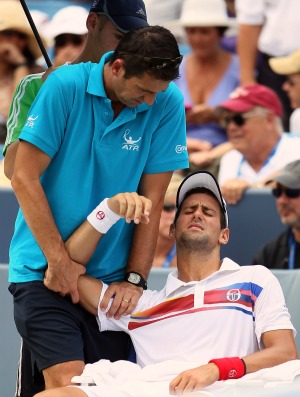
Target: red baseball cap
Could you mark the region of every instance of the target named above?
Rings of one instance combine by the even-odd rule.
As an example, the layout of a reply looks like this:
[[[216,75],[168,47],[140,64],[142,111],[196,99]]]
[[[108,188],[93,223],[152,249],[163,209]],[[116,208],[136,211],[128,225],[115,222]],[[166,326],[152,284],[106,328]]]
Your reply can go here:
[[[228,96],[230,98],[217,106],[228,110],[234,112],[239,112],[239,113],[248,111],[256,106],[260,106],[266,108],[270,110],[280,117],[282,116],[282,106],[279,99],[277,95],[274,91],[267,87],[263,85],[259,84],[245,84],[237,88]]]

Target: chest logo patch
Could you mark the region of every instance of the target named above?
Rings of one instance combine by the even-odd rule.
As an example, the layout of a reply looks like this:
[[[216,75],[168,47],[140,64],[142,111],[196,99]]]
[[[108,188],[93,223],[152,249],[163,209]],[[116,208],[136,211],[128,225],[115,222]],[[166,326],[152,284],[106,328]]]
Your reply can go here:
[[[130,135],[131,133],[130,129],[127,129],[124,134],[123,137],[124,141],[122,145],[122,150],[135,151],[139,151],[140,145],[137,143],[141,141],[141,137],[140,137],[137,139],[132,139],[134,138]]]
[[[241,297],[241,293],[239,289],[232,289],[227,292],[226,296],[228,300],[233,302],[238,301]]]

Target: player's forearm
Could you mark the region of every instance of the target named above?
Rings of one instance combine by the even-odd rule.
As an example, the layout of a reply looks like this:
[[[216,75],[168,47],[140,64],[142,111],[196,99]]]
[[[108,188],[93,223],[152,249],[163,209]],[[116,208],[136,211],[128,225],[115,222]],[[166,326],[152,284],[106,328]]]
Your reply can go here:
[[[66,247],[72,260],[73,260],[84,265],[87,263],[95,251],[98,243],[103,235],[99,232],[86,220],[69,238],[66,242]]]
[[[239,27],[239,31],[237,47],[238,53],[240,60],[241,80],[241,84],[253,83],[256,79],[255,75],[255,71],[258,49],[257,51],[258,40],[261,30],[261,25],[245,25],[241,24]]]
[[[277,330],[267,332],[262,336],[268,339],[271,334],[272,336],[272,342],[269,346],[268,340],[266,341],[267,347],[259,351],[249,355],[242,357],[246,365],[246,372],[251,373],[257,371],[261,369],[275,366],[291,360],[297,359],[298,355],[296,346],[292,331],[290,330]]]
[[[84,275],[79,277],[78,282],[79,302],[85,309],[97,317],[98,311],[98,306],[103,284],[101,281],[96,279],[89,276]]]

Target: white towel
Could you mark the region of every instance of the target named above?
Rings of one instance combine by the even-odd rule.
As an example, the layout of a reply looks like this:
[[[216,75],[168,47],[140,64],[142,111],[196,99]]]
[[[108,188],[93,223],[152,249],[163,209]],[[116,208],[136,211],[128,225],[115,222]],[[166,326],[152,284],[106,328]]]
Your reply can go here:
[[[87,364],[82,375],[73,378],[72,381],[78,383],[88,383],[92,381],[98,386],[91,386],[81,387],[89,397],[151,397],[155,396],[162,397],[169,397],[169,383],[173,379],[180,373],[188,369],[197,367],[198,363],[192,362],[170,361],[172,360],[146,366],[142,369],[139,365],[126,361],[119,361],[112,363],[107,360],[101,360],[93,364]],[[245,392],[256,389],[260,390],[271,387],[291,384],[300,380],[300,360],[295,360],[270,368],[263,369],[254,373],[246,375],[239,379],[222,382],[217,382],[202,391],[191,393],[193,397],[203,396],[210,397],[216,397],[220,396],[225,397],[241,396],[245,397]]]

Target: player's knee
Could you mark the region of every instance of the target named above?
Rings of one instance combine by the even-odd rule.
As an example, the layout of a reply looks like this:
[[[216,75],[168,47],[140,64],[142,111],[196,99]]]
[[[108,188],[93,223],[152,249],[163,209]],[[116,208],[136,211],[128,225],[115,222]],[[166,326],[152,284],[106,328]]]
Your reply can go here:
[[[72,361],[58,364],[50,367],[44,370],[43,373],[45,381],[46,390],[56,388],[60,388],[65,386],[69,386],[72,382],[71,381],[74,376],[77,376],[82,374],[84,367],[84,361]],[[51,397],[54,395],[51,393]],[[58,394],[59,397],[62,395]],[[44,397],[46,396],[41,396]]]

